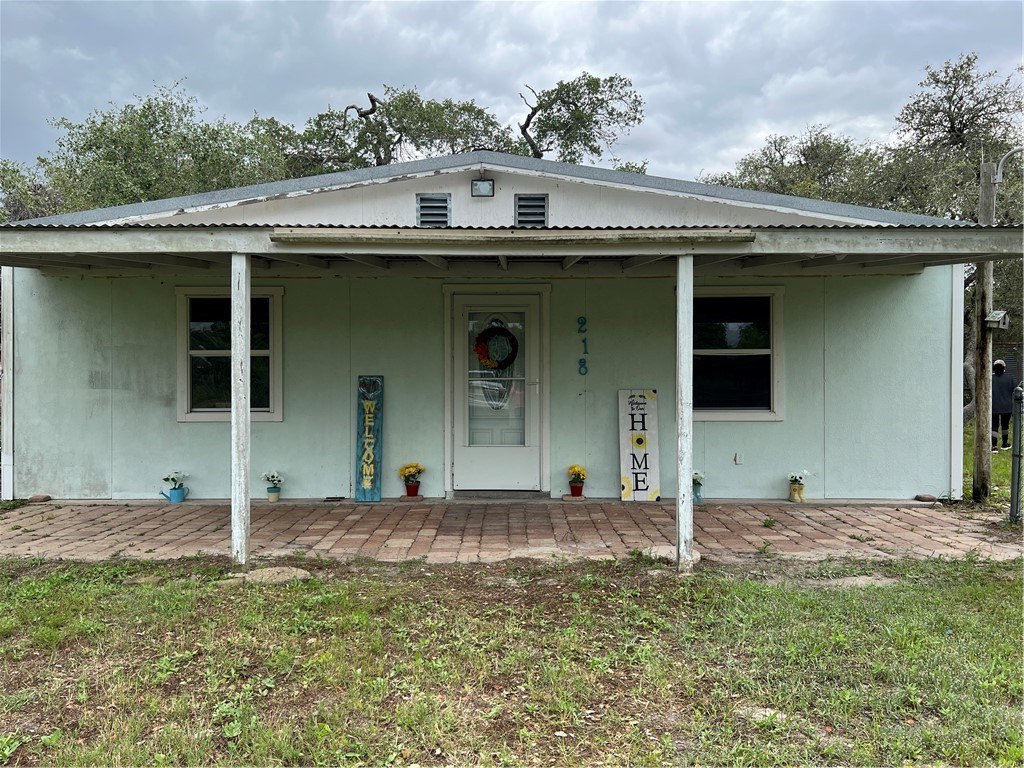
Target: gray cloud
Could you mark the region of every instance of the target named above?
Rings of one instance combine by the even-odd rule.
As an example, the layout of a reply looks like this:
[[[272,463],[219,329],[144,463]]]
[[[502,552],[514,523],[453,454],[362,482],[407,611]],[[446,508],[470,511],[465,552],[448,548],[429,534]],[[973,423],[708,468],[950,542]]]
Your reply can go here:
[[[615,154],[624,159],[649,159],[651,173],[685,178],[727,170],[771,133],[797,133],[818,122],[861,141],[888,141],[897,113],[923,77],[925,64],[937,66],[963,52],[978,51],[982,67],[1009,74],[1021,61],[1021,3],[979,0],[972,2],[662,2],[528,3],[432,2],[0,2],[0,155],[26,163],[52,149],[56,135],[46,120],[61,116],[80,121],[92,110],[127,101],[180,80],[208,109],[208,116],[244,121],[255,112],[298,125],[327,107],[365,101],[365,91],[380,92],[382,85],[416,86],[425,97],[473,99],[507,122],[522,118],[524,85],[544,88],[583,71],[629,76],[646,100],[647,120],[619,143]]]

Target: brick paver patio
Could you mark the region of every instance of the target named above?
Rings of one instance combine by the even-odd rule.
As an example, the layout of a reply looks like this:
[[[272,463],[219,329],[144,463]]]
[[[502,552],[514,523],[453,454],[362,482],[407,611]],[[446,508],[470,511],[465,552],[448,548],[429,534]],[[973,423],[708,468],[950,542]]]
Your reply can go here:
[[[429,500],[421,502],[387,501],[378,504],[334,503],[252,503],[250,550],[254,558],[298,554],[343,558],[361,556],[390,562],[420,558],[432,563],[493,561],[519,557],[621,558],[636,550],[667,556],[675,551],[674,503],[621,503],[609,500],[513,502],[499,501],[476,502]],[[830,556],[891,557],[895,556],[960,558],[972,551],[985,558],[1008,559],[1022,556],[1022,543],[998,534],[996,514],[972,516],[940,505],[798,505],[779,502],[717,503],[713,501],[697,506],[694,523],[695,549],[709,562],[730,562],[750,557],[762,549],[781,556],[818,560]],[[0,556],[101,560],[115,557],[164,559],[201,554],[231,555],[230,506],[196,501],[173,505],[148,502],[49,502],[0,513]]]

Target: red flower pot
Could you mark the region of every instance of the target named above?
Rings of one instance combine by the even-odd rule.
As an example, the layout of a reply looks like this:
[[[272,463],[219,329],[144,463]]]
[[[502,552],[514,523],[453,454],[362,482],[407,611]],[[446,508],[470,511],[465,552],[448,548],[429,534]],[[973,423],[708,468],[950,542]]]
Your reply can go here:
[[[584,484],[582,483],[570,483],[570,492],[571,496],[576,497],[581,497],[582,495]]]
[[[419,494],[420,483],[406,483],[405,485],[406,491],[406,495],[411,497],[420,495]]]

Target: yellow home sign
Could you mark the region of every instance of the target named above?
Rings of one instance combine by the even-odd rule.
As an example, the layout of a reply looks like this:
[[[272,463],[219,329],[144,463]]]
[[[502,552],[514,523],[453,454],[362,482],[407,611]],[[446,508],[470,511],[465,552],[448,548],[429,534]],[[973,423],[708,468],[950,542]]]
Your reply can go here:
[[[661,499],[658,446],[657,415],[657,390],[619,390],[620,450],[621,478],[621,499],[629,501],[657,501]]]

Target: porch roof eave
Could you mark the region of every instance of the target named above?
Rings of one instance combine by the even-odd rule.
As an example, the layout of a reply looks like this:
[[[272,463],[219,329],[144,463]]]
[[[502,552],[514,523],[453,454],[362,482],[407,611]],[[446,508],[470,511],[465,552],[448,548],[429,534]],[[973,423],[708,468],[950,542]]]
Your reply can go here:
[[[493,261],[504,269],[517,262],[550,262],[565,271],[597,262],[625,273],[679,256],[694,256],[697,274],[847,274],[868,271],[916,271],[926,266],[976,262],[1021,256],[1022,227],[904,226],[892,225],[743,227],[718,226],[627,228],[544,228],[530,229],[225,225],[125,225],[103,226],[4,226],[0,232],[0,266],[106,273],[130,270],[211,274],[228,271],[231,253],[245,253],[259,258],[262,267],[324,272],[349,263],[404,275],[412,264],[443,270],[461,262]]]

